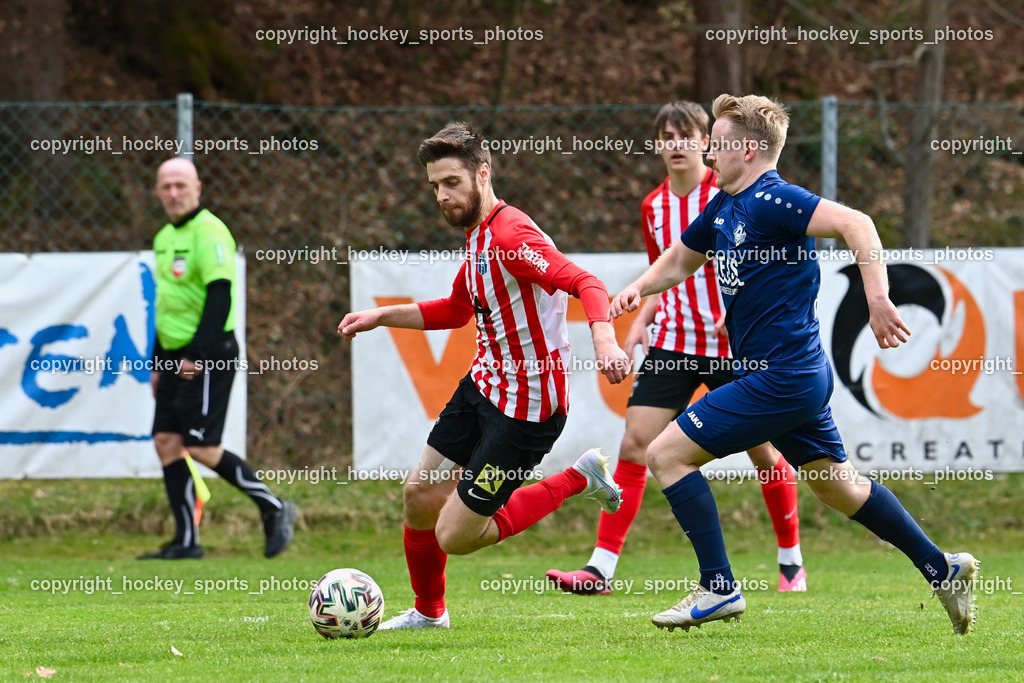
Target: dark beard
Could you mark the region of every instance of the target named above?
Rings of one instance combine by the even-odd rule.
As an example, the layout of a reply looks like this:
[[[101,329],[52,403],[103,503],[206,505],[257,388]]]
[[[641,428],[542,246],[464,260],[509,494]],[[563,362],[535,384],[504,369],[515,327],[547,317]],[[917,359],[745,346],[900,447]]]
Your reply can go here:
[[[474,228],[481,220],[480,214],[482,203],[482,197],[478,187],[474,187],[473,191],[469,198],[469,204],[459,219],[454,219],[446,213],[444,215],[447,222],[453,227],[459,227],[465,229]]]

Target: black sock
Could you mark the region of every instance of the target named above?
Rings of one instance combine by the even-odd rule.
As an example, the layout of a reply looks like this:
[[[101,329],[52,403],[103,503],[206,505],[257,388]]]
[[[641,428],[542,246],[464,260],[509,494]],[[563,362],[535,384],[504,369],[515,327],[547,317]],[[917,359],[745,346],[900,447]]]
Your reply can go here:
[[[786,579],[788,581],[792,581],[800,571],[802,565],[779,564],[780,572]]]
[[[864,504],[850,519],[859,522],[883,540],[888,542],[904,553],[915,565],[926,579],[934,586],[946,578],[947,566],[944,555],[932,541],[928,538],[917,523],[897,499],[884,485],[872,480],[869,498]]]
[[[729,595],[738,589],[739,583],[735,581],[726,552],[717,506],[708,482],[698,470],[687,475],[663,490],[673,513],[694,549],[699,565],[701,586],[715,594],[724,596]]]
[[[281,501],[270,490],[265,484],[258,479],[248,464],[238,456],[224,449],[220,462],[214,469],[218,475],[250,496],[260,509],[261,514],[265,514],[278,511],[282,508]]]
[[[168,498],[176,526],[174,542],[183,546],[188,547],[199,544],[198,529],[194,522],[195,498],[195,489],[191,471],[184,458],[175,461],[163,468],[164,482]]]

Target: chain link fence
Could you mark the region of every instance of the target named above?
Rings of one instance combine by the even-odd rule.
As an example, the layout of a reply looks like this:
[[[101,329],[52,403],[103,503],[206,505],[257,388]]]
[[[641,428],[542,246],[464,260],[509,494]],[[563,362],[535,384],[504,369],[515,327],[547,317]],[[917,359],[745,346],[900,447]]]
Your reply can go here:
[[[264,468],[346,462],[351,452],[350,346],[339,341],[334,328],[348,309],[348,261],[348,249],[456,249],[463,238],[443,221],[415,155],[419,142],[452,120],[469,120],[491,139],[520,147],[493,154],[494,184],[499,197],[526,210],[565,252],[643,251],[639,222],[639,202],[665,175],[653,145],[652,121],[660,105],[462,107],[458,108],[325,108],[193,103],[190,97],[178,101],[104,104],[0,104],[0,252],[146,250],[165,217],[151,192],[158,163],[181,152],[191,152],[203,182],[203,203],[226,222],[248,255],[248,355],[251,361],[317,360],[317,371],[275,372],[249,376],[249,452]],[[838,199],[872,215],[887,246],[900,245],[904,222],[904,188],[922,159],[910,147],[908,130],[921,105],[839,102],[833,118],[824,102],[792,102],[789,139],[779,164],[783,178],[829,196],[834,185]],[[934,163],[931,230],[933,245],[1015,245],[1020,244],[1024,164],[1024,121],[1017,105],[942,105],[929,149]],[[289,264],[256,257],[265,250],[307,248],[310,252]],[[438,284],[438,296],[447,294],[448,282]]]

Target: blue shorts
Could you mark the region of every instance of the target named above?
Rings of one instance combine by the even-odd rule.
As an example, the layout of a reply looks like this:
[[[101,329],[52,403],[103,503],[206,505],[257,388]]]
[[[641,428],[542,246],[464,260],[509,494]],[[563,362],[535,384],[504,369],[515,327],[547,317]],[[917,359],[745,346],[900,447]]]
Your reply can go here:
[[[827,361],[818,367],[799,370],[757,370],[708,393],[679,416],[676,422],[688,437],[716,458],[747,450],[762,443],[771,442],[794,467],[827,457],[836,462],[847,461],[846,452],[828,404],[834,385],[831,368]]]

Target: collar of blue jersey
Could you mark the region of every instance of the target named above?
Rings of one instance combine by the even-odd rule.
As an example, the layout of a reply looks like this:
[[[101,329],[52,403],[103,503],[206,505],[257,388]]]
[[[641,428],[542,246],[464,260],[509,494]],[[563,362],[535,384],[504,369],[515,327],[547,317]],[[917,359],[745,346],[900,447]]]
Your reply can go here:
[[[191,212],[187,214],[175,222],[172,222],[172,225],[176,228],[184,227],[183,226],[194,218],[205,208],[199,205]]]

